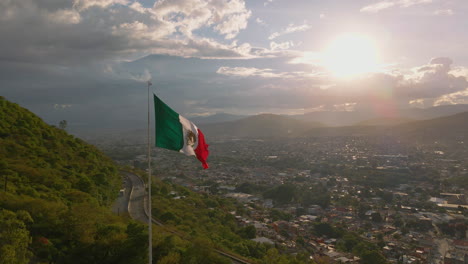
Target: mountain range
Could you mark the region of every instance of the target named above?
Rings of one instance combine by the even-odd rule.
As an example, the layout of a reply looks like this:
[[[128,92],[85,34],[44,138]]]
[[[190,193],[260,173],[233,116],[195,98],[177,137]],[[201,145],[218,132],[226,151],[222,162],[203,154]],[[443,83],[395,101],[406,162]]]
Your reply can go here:
[[[280,115],[268,114],[259,114],[261,115],[252,116],[229,122],[215,123],[203,124],[199,126],[205,131],[207,136],[214,135],[212,136],[219,135],[237,137],[266,137],[289,136],[295,136],[300,135],[313,128],[323,126],[323,124],[316,122],[307,122]]]
[[[284,137],[302,137],[343,136],[376,136],[381,135],[397,137],[400,139],[437,141],[443,139],[462,140],[468,133],[468,111],[452,115],[423,120],[419,120],[407,118],[377,118],[359,122],[348,126],[328,126],[320,122],[314,122],[296,119],[292,117],[272,114],[262,114],[240,118],[236,120],[223,122],[214,122],[214,119],[204,119],[207,122],[199,122],[203,119],[193,119],[195,124],[204,132],[208,141],[214,138],[261,138]],[[123,145],[146,144],[146,129],[140,128],[119,129],[84,133],[74,133],[84,138],[89,142],[99,144],[112,144],[116,142]],[[442,111],[432,111],[434,110],[415,111],[413,116],[421,117],[435,115],[441,115]],[[454,110],[449,108],[446,113]]]
[[[325,126],[345,126],[370,124],[387,125],[392,125],[417,120],[431,119],[468,111],[468,104],[459,104],[457,105],[446,105],[427,108],[418,108],[396,109],[390,114],[385,114],[369,109],[362,109],[354,111],[324,111],[310,112],[298,115],[285,115],[288,117],[307,122],[317,122],[321,123]],[[245,115],[236,115],[224,113],[217,113],[212,115],[200,117],[190,118],[193,122],[200,124],[207,124],[233,121],[248,117]]]
[[[363,122],[353,126],[329,127],[317,122],[307,122],[294,119],[294,118],[270,114],[265,114],[249,117],[234,121],[229,122],[206,124],[199,125],[208,137],[232,137],[236,138],[251,137],[257,137],[261,138],[272,137],[277,137],[340,136],[373,136],[382,135],[398,137],[404,139],[431,140],[450,139],[462,141],[468,133],[468,112],[463,112],[453,115],[425,120],[395,119],[390,119],[372,120],[367,122]]]
[[[418,108],[396,109],[390,115],[389,113],[385,114],[370,109],[351,111],[332,111],[312,112],[301,115],[291,116],[297,119],[308,121],[321,122],[329,126],[346,126],[355,125],[361,122],[365,122],[369,120],[388,119],[389,121],[399,119],[403,120],[405,119],[420,120],[431,119],[468,111],[468,104],[461,104],[457,105],[446,105],[427,108]]]

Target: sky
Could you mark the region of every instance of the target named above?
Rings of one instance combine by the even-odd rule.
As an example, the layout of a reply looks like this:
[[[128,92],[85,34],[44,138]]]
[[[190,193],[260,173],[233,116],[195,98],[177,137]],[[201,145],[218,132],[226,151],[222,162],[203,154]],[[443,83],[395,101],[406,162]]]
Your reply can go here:
[[[0,0],[0,95],[29,109],[50,123],[56,124],[63,119],[76,126],[103,126],[113,124],[137,125],[147,117],[147,81],[152,80],[151,89],[176,111],[188,117],[206,116],[221,112],[242,115],[265,113],[300,114],[317,111],[378,111],[385,115],[398,115],[398,109],[468,103],[468,32],[468,1],[462,0],[237,0]]]

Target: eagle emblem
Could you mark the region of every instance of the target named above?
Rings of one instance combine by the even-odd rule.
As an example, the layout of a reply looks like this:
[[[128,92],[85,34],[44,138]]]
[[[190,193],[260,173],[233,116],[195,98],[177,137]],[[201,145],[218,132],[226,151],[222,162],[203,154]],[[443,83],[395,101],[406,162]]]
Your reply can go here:
[[[194,132],[190,130],[188,130],[186,135],[186,139],[187,145],[193,147],[195,145],[196,141],[196,136]]]

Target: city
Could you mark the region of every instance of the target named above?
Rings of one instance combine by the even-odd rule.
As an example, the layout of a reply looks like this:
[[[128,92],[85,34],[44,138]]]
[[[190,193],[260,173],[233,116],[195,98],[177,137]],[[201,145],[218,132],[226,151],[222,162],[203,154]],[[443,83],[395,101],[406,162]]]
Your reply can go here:
[[[335,137],[275,139],[218,139],[209,146],[213,154],[209,170],[192,170],[197,164],[190,158],[162,150],[154,151],[153,167],[155,176],[187,187],[198,192],[228,197],[237,200],[244,207],[232,213],[242,226],[255,226],[256,241],[281,245],[289,253],[309,252],[314,260],[325,259],[332,262],[359,263],[359,258],[353,254],[353,243],[357,243],[351,234],[359,234],[359,238],[377,245],[385,258],[392,263],[464,263],[468,259],[467,248],[467,230],[468,208],[466,197],[467,155],[463,142],[457,141],[459,147],[453,147],[449,141],[432,144],[404,144],[392,138]],[[146,155],[138,155],[118,162],[128,165],[146,168]],[[116,152],[122,153],[139,147],[129,146]],[[103,147],[104,151],[112,157],[114,153]]]

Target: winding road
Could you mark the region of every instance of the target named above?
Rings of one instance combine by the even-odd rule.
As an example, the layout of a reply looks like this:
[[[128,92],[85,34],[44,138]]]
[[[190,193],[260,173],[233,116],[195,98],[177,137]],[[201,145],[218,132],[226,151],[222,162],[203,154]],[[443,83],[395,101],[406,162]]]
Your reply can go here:
[[[130,184],[130,189],[128,207],[128,211],[131,218],[144,223],[148,223],[148,213],[144,210],[148,207],[146,206],[147,200],[147,195],[145,187],[145,184],[141,178],[134,174],[127,172],[122,172],[125,177],[129,180]]]
[[[149,215],[147,211],[147,195],[144,181],[138,176],[130,172],[122,171],[122,174],[125,180],[125,191],[123,196],[118,198],[124,198],[117,203],[122,204],[127,204],[127,210],[131,218],[141,222],[147,224]],[[231,259],[232,263],[247,264],[251,264],[251,262],[245,260],[233,255],[228,252],[221,250],[215,249],[214,251],[219,254],[228,258]],[[190,239],[174,230],[167,229],[167,231],[181,237],[181,238],[189,240]],[[157,225],[164,226],[162,223],[153,218],[152,217],[152,222]]]

